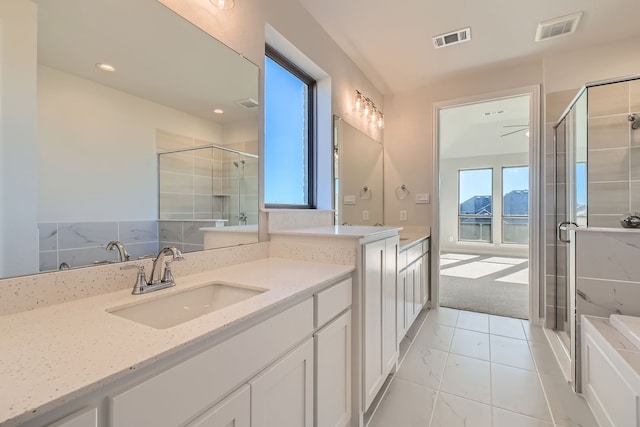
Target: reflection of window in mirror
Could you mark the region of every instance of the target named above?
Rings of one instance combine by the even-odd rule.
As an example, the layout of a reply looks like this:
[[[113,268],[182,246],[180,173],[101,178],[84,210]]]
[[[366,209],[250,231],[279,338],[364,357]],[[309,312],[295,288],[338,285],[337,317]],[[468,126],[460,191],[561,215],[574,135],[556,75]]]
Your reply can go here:
[[[312,208],[314,199],[313,188],[314,169],[313,164],[314,131],[313,126],[314,121],[313,100],[315,85],[314,79],[267,45],[265,62],[265,207],[279,207]]]

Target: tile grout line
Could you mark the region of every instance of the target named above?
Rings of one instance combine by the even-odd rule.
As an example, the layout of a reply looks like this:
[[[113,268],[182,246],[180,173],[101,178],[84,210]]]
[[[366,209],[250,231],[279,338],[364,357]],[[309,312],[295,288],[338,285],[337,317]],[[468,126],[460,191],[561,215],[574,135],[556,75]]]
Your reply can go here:
[[[451,347],[453,343],[453,334],[447,350],[447,355],[445,360],[444,367],[442,374],[439,380],[433,405],[432,411],[429,422],[428,427],[438,427],[436,426],[432,426],[435,415],[436,409],[437,404],[440,397],[441,390],[441,386],[449,358],[451,354]],[[458,320],[460,312],[457,309],[456,320],[455,325],[457,325]],[[456,326],[454,326],[454,336],[455,332]],[[418,333],[422,330],[422,326],[419,332]],[[427,319],[425,318],[425,324]]]

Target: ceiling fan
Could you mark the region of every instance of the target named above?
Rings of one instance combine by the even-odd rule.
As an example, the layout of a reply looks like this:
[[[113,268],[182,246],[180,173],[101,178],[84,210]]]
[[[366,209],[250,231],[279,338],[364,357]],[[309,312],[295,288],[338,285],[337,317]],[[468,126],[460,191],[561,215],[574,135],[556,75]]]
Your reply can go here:
[[[505,125],[502,127],[507,128],[521,128],[506,133],[499,136],[503,137],[520,132],[527,131],[527,134],[530,126],[531,125],[528,124],[524,125]]]

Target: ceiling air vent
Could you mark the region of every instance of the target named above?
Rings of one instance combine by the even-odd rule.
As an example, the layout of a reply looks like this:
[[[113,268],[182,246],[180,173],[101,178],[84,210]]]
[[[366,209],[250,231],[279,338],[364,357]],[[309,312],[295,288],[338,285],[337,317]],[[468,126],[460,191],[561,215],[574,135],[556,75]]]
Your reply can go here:
[[[462,29],[458,30],[448,33],[432,37],[435,48],[440,48],[468,41],[471,39],[471,31],[469,27]]]
[[[556,18],[539,23],[537,29],[535,39],[536,42],[553,38],[569,34],[575,32],[582,16],[582,12]]]
[[[258,107],[258,102],[251,98],[247,98],[236,101],[236,105],[237,104],[247,109],[253,109]]]

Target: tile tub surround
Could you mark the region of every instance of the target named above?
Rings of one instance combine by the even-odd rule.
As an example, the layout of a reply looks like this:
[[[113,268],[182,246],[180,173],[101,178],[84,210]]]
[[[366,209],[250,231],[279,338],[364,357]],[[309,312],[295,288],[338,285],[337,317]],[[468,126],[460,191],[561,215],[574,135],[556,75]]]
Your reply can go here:
[[[161,330],[150,328],[108,313],[107,309],[156,298],[158,293],[132,296],[128,289],[54,305],[35,310],[3,316],[0,327],[3,343],[0,355],[0,393],[3,403],[0,407],[0,425],[15,426],[34,416],[34,409],[39,414],[125,376],[133,369],[141,369],[159,360],[174,354],[192,344],[212,345],[265,318],[270,313],[298,303],[324,287],[352,273],[354,267],[330,264],[310,263],[282,259],[266,258],[186,276],[177,275],[179,281],[176,287],[160,291],[165,295],[185,290],[213,280],[267,289],[267,292],[168,329]]]
[[[158,223],[156,219],[140,221],[83,222],[63,223],[38,223],[39,243],[40,271],[53,271],[58,270],[60,263],[65,262],[72,267],[76,267],[93,265],[95,261],[118,261],[117,251],[106,251],[106,245],[113,240],[117,240],[124,244],[133,259],[158,252]]]
[[[89,267],[4,279],[0,280],[0,316],[38,308],[125,289],[132,289],[136,276],[136,270],[121,270],[123,263]],[[178,283],[183,275],[198,273],[218,268],[268,257],[270,244],[264,242],[255,244],[190,253],[186,255],[184,260],[173,264],[174,274]],[[149,275],[153,262],[149,259],[128,263],[145,266],[145,270]]]
[[[585,365],[583,369],[585,378],[591,377],[592,381],[584,388],[585,396],[597,418],[601,420],[601,425],[637,425],[637,396],[640,389],[640,349],[623,334],[627,325],[616,321],[615,316],[608,318],[589,316],[584,316],[581,320],[583,327],[582,335],[585,340],[583,346],[589,353],[591,366]],[[635,321],[637,327],[637,318],[630,318]]]

